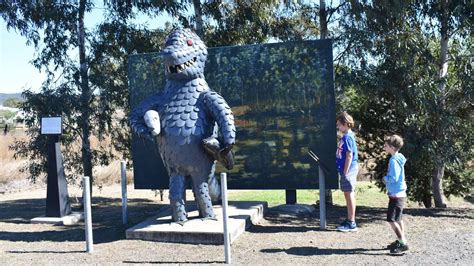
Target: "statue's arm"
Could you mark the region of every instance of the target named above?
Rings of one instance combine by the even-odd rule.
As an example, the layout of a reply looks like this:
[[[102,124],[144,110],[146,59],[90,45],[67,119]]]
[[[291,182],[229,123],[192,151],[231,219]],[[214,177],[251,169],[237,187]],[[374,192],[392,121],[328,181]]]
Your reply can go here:
[[[210,114],[217,123],[220,132],[224,143],[224,147],[230,147],[235,144],[236,130],[234,122],[234,117],[231,109],[222,96],[213,91],[206,91],[204,94],[204,101],[207,109]]]
[[[150,129],[147,125],[144,118],[145,113],[150,110],[158,111],[162,97],[162,93],[157,93],[143,101],[131,111],[129,121],[130,119],[130,124],[132,131],[139,135],[141,137],[152,139],[152,134]]]

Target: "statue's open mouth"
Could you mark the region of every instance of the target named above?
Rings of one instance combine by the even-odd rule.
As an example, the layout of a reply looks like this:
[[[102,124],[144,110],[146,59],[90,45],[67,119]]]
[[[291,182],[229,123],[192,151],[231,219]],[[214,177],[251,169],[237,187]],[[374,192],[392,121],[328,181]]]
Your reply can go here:
[[[168,66],[167,69],[169,73],[178,73],[183,71],[194,64],[196,62],[197,58],[198,57],[194,57],[194,58],[184,63],[177,65],[172,66]]]

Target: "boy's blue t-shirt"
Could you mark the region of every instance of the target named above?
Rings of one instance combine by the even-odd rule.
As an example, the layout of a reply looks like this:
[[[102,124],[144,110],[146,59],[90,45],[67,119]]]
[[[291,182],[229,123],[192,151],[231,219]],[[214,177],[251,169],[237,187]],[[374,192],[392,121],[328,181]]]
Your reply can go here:
[[[357,167],[358,157],[358,152],[354,133],[350,130],[345,134],[343,135],[338,144],[336,154],[336,163],[338,171],[342,174],[344,169],[346,157],[347,157],[346,153],[349,151],[352,152],[352,161],[349,170],[355,168],[353,167]]]

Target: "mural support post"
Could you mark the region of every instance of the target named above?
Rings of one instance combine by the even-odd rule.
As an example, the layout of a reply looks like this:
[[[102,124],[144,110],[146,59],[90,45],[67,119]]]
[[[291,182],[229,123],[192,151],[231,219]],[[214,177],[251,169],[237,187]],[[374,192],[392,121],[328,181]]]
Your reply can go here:
[[[319,177],[319,191],[320,199],[319,203],[320,213],[320,228],[324,230],[326,229],[326,195],[325,191],[326,191],[324,170],[322,169],[321,165],[318,165]]]
[[[287,204],[296,204],[297,202],[297,191],[293,189],[291,190],[285,190],[286,205]]]

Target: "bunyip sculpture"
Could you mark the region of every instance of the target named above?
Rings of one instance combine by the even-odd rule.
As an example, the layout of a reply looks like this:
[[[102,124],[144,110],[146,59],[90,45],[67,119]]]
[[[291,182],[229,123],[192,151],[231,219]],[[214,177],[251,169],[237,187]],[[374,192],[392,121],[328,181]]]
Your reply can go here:
[[[214,173],[216,160],[222,162],[227,169],[231,169],[234,163],[232,147],[235,143],[236,130],[232,111],[224,99],[218,94],[209,88],[204,77],[204,68],[207,57],[207,50],[205,45],[199,37],[189,29],[177,29],[170,34],[161,53],[165,68],[166,84],[164,89],[141,102],[130,114],[130,123],[133,131],[141,137],[156,141],[162,159],[170,177],[169,184],[169,196],[173,220],[181,225],[187,221],[184,196],[185,190],[185,180],[188,178],[192,180],[193,191],[199,212],[200,217],[204,219],[215,219],[215,216],[209,191],[209,183],[215,179]]]

